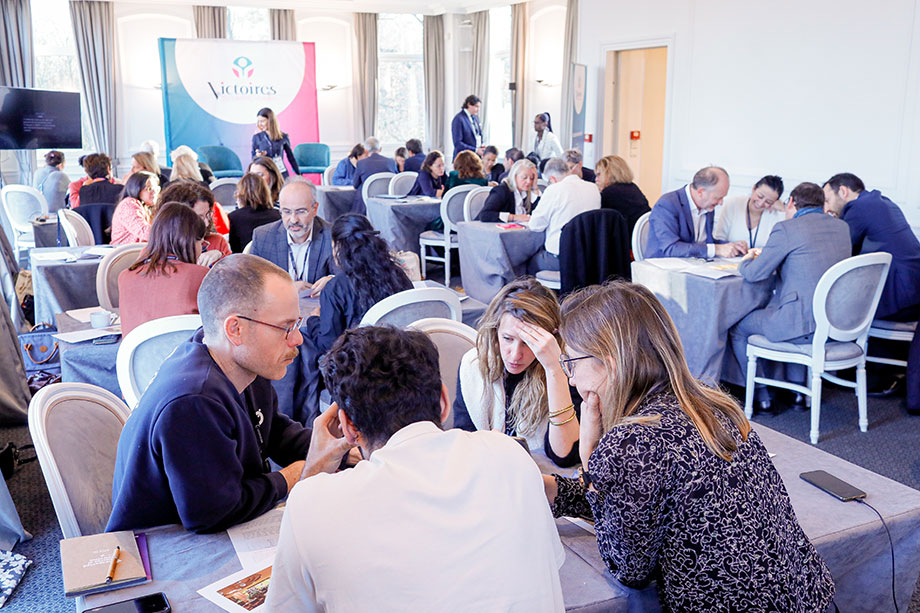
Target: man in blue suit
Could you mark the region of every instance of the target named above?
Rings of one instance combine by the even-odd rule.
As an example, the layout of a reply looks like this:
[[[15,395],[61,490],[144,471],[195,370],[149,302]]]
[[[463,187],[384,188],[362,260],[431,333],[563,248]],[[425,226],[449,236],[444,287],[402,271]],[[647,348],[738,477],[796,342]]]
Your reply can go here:
[[[352,212],[366,214],[366,206],[362,194],[362,186],[365,180],[372,175],[383,172],[397,173],[398,171],[395,160],[380,155],[381,147],[378,139],[372,136],[366,139],[364,146],[368,156],[356,163],[353,184],[356,190]]]
[[[426,157],[423,151],[421,140],[413,138],[407,141],[405,145],[411,156],[407,158],[404,164],[404,171],[419,172]]]
[[[712,166],[701,169],[695,174],[691,183],[678,190],[662,195],[653,208],[649,220],[649,233],[645,258],[668,257],[695,257],[703,258],[739,256],[747,253],[747,245],[743,240],[725,244],[713,238],[714,210],[722,201],[729,189],[729,175],[723,168]]]
[[[281,220],[258,227],[253,233],[252,254],[267,259],[289,273],[300,295],[317,296],[336,271],[332,250],[331,230],[323,219],[317,216],[318,204],[315,199],[313,185],[305,179],[295,177],[288,180],[280,193]],[[314,362],[316,353],[305,339],[304,345],[282,379],[271,381],[278,398],[278,410],[303,424],[311,423],[319,409],[318,375]]]
[[[903,322],[916,321],[920,315],[920,242],[914,234],[899,207],[877,190],[867,191],[862,180],[849,172],[833,175],[823,186],[826,200],[825,211],[845,221],[849,226],[853,255],[883,251],[892,254],[892,261],[876,313],[876,318]],[[872,340],[870,354],[889,356],[904,359],[906,351],[903,343],[885,343]],[[888,377],[890,369],[885,368],[887,380],[872,386],[874,395],[888,395],[896,391],[899,378]],[[908,362],[907,379],[920,378],[920,364],[916,359]],[[878,369],[873,368],[870,374],[878,373]]]
[[[453,159],[462,151],[467,150],[473,151],[481,157],[484,149],[481,126],[478,115],[481,104],[480,98],[474,95],[469,95],[464,101],[461,111],[456,114],[452,120],[451,127],[452,138],[454,146]]]

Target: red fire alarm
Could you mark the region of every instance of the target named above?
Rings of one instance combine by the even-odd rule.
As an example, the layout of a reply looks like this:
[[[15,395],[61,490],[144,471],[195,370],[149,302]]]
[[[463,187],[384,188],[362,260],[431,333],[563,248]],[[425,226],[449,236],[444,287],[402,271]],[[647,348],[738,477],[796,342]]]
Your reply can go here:
[[[640,131],[636,130],[637,131],[631,131],[630,134],[630,140],[640,140]]]
[[[584,142],[590,143],[593,142],[593,135],[591,134],[585,134],[584,137]]]

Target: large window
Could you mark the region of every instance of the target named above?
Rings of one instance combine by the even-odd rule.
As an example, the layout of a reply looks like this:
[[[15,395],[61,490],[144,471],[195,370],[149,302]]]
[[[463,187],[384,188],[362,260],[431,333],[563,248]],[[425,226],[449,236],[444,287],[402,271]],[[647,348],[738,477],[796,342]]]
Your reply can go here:
[[[80,92],[80,75],[69,8],[67,0],[31,0],[35,69],[35,77],[34,84],[36,88],[63,91]],[[88,126],[88,120],[84,101],[81,114],[82,124],[83,150],[66,150],[67,167],[76,167],[77,157],[84,152],[93,152],[95,148]],[[40,158],[48,150],[42,150],[38,152]]]
[[[425,124],[423,50],[423,28],[421,16],[410,14],[380,14],[378,18],[378,71],[376,136],[383,143],[392,145],[401,144],[412,137],[425,141]]]
[[[511,6],[489,9],[490,29],[490,53],[488,98],[486,101],[489,142],[499,149],[499,157],[503,156],[505,150],[513,146],[511,93],[508,87],[511,77]]]
[[[263,8],[228,6],[228,38],[237,40],[266,41],[271,40],[271,33],[269,15],[269,9]]]

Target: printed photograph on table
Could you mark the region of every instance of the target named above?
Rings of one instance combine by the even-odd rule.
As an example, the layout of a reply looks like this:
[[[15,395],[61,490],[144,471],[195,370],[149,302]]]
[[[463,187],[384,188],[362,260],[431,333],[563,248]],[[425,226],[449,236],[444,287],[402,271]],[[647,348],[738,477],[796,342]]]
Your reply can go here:
[[[217,591],[222,596],[247,611],[255,611],[264,604],[266,597],[271,577],[272,567],[267,567]]]

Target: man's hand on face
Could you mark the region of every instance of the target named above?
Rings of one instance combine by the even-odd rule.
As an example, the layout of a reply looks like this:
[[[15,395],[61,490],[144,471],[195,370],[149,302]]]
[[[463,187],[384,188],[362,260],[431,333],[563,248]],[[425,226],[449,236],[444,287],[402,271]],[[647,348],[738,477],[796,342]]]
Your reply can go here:
[[[303,479],[322,473],[333,473],[339,466],[343,457],[354,445],[348,442],[344,437],[338,417],[338,405],[334,403],[314,420],[311,440],[305,464],[301,477]]]

